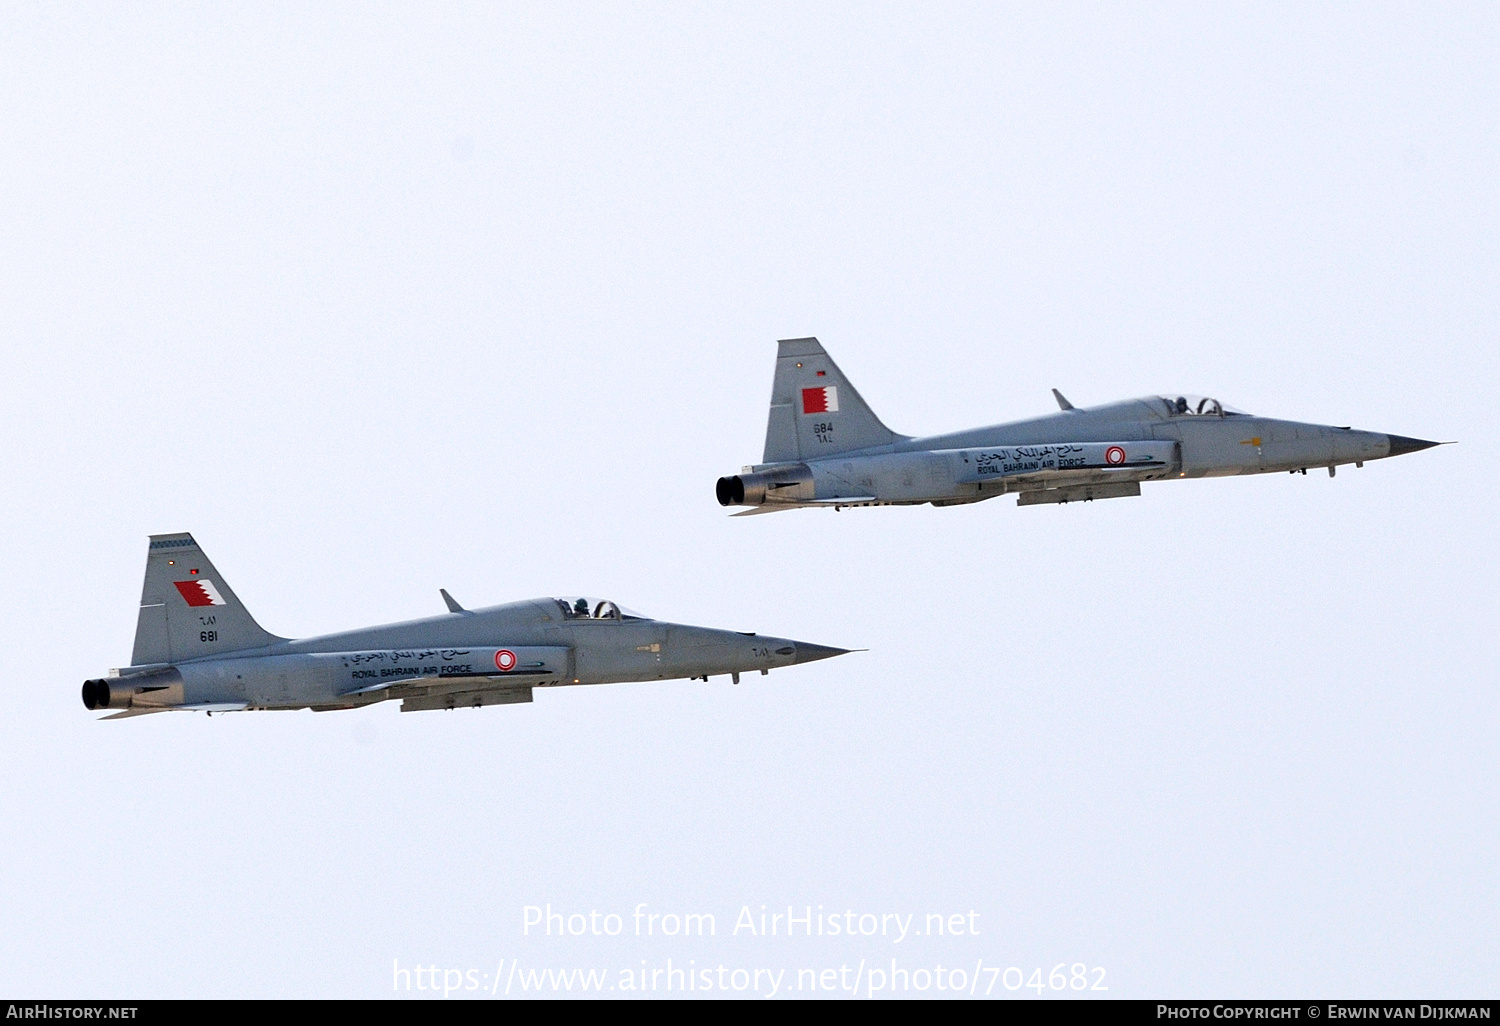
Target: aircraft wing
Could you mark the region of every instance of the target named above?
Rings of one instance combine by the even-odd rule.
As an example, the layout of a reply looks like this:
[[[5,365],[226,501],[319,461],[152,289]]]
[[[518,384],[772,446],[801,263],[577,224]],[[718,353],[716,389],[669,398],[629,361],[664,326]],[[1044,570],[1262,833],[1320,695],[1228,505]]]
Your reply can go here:
[[[402,679],[386,682],[345,693],[351,695],[387,691],[386,697],[402,699],[402,712],[477,707],[502,704],[531,703],[534,686],[556,679],[557,675],[550,669],[518,666],[515,670],[501,674],[452,674]]]
[[[439,687],[449,690],[459,689],[468,690],[506,687],[514,678],[533,678],[514,682],[519,686],[528,686],[535,683],[534,678],[555,676],[554,671],[543,668],[527,669],[519,668],[508,673],[482,674],[445,674],[423,677],[397,679],[377,683],[342,693],[348,695],[365,694],[392,689],[419,689]]]
[[[796,491],[819,495],[775,501],[769,488],[758,491],[758,502],[731,515],[750,516],[790,509],[905,504],[933,501],[942,506],[977,501],[1010,491],[1047,493],[1047,501],[1072,501],[1075,486],[1093,489],[1079,498],[1099,498],[1127,494],[1126,485],[1138,489],[1138,482],[1166,476],[1181,466],[1179,442],[1155,439],[1094,442],[1065,442],[892,453],[817,462],[811,471],[804,468]],[[927,481],[933,482],[931,491],[925,490]],[[772,478],[772,471],[759,477]]]
[[[393,670],[390,677],[344,691],[342,695],[356,695],[387,691],[397,694],[417,694],[449,693],[461,690],[483,690],[515,686],[529,687],[541,681],[562,679],[567,676],[570,650],[565,646],[515,646],[506,648],[477,650],[480,654],[472,671],[467,666],[455,671],[403,676]]]
[[[959,483],[981,483],[989,481],[1018,479],[1065,481],[1082,476],[1130,479],[1139,479],[1139,474],[1154,475],[1171,469],[1180,463],[1177,441],[1146,441],[1088,442],[989,447],[945,451],[947,455],[961,461]]]

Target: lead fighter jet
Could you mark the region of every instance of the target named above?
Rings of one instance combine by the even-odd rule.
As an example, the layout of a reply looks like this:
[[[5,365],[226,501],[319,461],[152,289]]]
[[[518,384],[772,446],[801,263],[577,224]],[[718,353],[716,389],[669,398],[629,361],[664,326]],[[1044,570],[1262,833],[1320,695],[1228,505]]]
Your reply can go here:
[[[192,538],[186,533],[151,536],[132,665],[84,683],[81,697],[89,710],[115,710],[107,719],[174,710],[213,712],[252,709],[347,709],[400,698],[403,712],[532,702],[533,688],[730,675],[737,684],[741,674],[829,658],[849,650],[771,637],[662,622],[637,615],[609,601],[583,598],[544,598],[467,611],[442,590],[449,612],[441,616],[302,640],[289,640],[266,633],[254,620]]]
[[[716,494],[721,506],[750,506],[735,516],[798,508],[921,504],[958,505],[1016,492],[1019,506],[1139,495],[1142,481],[1236,475],[1326,467],[1331,477],[1337,467],[1421,450],[1441,443],[1401,436],[1253,416],[1209,398],[1179,394],[1145,397],[1078,410],[1054,388],[1059,413],[938,436],[914,437],[894,433],[879,420],[815,338],[780,340],[763,461],[717,481]]]

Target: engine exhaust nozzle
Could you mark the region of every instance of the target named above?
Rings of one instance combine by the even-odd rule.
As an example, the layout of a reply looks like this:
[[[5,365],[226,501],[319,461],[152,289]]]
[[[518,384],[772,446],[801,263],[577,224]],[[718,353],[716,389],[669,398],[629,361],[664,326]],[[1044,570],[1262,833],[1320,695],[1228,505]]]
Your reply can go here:
[[[814,498],[815,488],[812,473],[807,464],[795,464],[757,472],[719,478],[716,485],[716,497],[722,506],[741,505],[757,506],[768,503],[792,503]]]
[[[120,686],[121,682],[115,680],[113,689],[110,681],[105,679],[93,679],[85,681],[82,687],[82,700],[87,709],[94,710],[113,708],[123,709],[131,707],[135,689]]]
[[[723,477],[719,478],[716,485],[716,496],[721,506],[726,506],[743,504],[745,495],[744,485],[740,476]]]

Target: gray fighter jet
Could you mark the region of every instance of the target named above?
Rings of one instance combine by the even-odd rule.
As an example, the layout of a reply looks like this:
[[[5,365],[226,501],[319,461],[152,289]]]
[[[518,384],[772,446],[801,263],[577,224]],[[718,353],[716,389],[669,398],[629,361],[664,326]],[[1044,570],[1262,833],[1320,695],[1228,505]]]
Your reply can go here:
[[[1308,468],[1355,464],[1421,450],[1441,443],[1401,436],[1253,416],[1209,398],[1172,393],[1078,409],[1054,388],[1059,413],[927,438],[894,433],[879,420],[815,338],[780,340],[763,461],[717,481],[716,494],[721,506],[750,506],[735,516],[798,508],[921,504],[958,505],[1016,492],[1019,506],[1139,495],[1143,481],[1288,471],[1305,474]]]
[[[192,538],[186,533],[151,536],[132,665],[84,683],[81,697],[89,710],[117,710],[108,719],[174,710],[213,712],[252,709],[347,709],[400,698],[403,712],[532,702],[533,688],[730,675],[737,684],[741,674],[825,659],[849,650],[771,637],[662,622],[633,613],[609,601],[578,597],[538,599],[467,611],[442,590],[449,612],[441,616],[302,640],[289,640],[267,633],[254,620]]]

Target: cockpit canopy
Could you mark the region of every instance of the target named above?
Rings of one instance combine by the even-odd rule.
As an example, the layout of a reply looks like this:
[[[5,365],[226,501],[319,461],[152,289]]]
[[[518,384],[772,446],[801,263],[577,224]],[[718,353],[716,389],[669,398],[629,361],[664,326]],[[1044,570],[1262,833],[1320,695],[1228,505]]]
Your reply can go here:
[[[1227,416],[1245,416],[1245,412],[1221,403],[1216,399],[1184,393],[1159,396],[1158,401],[1162,403],[1165,412],[1169,417],[1204,416],[1222,417]]]
[[[604,620],[645,619],[641,615],[620,606],[611,600],[577,596],[554,598],[564,620]]]

